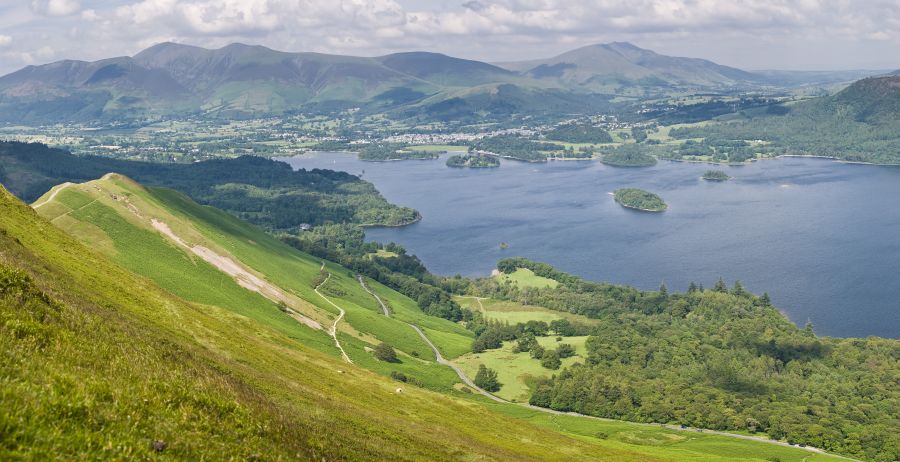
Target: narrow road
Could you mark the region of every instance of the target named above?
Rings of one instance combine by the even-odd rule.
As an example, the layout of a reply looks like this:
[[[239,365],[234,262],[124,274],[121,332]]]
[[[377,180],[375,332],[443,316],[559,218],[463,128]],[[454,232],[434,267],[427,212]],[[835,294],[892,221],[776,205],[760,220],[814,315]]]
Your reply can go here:
[[[497,402],[504,403],[510,403],[490,393],[474,384],[459,367],[444,358],[439,350],[430,340],[419,327],[411,323],[405,323],[417,332],[423,340],[433,351],[436,358],[436,362],[442,365],[447,366],[454,370],[461,380],[468,386],[474,389],[483,395]],[[368,288],[362,275],[358,275],[358,279],[363,288],[378,301],[381,306],[385,316],[390,317],[390,311],[378,295]]]
[[[383,313],[386,317],[390,317],[390,312],[388,308],[381,298],[368,287],[365,283],[364,277],[361,275],[357,275],[358,280],[362,286],[368,293],[374,297],[381,307],[383,311]]]
[[[451,362],[442,357],[441,353],[419,327],[413,324],[407,323],[410,327],[412,327],[430,347],[433,351],[436,357],[438,363],[449,367],[454,370],[461,380],[468,386],[474,389],[481,394],[497,402],[509,404],[511,403],[479,387],[471,380],[470,380],[460,368]]]
[[[339,310],[339,315],[335,320],[330,329],[329,333],[333,338],[337,347],[340,351],[343,359],[348,363],[353,364],[353,362],[342,347],[337,336],[337,325],[342,320],[345,315],[345,310],[340,307],[319,291],[320,287],[327,283],[331,276],[331,272],[327,272],[327,277],[319,284],[313,290],[324,300]],[[319,271],[324,271],[325,265],[324,261],[323,261]]]
[[[466,385],[488,398],[499,403],[517,405],[545,413],[556,415],[565,415],[609,422],[624,422],[629,424],[661,428],[678,431],[695,432],[772,444],[806,450],[810,452],[826,455],[854,462],[863,462],[858,460],[834,454],[829,453],[821,449],[809,446],[801,447],[784,442],[761,437],[750,436],[712,430],[663,424],[633,422],[587,415],[574,412],[565,412],[524,403],[511,402],[497,396],[475,385],[459,367],[444,358],[438,349],[418,326],[411,323],[406,323],[415,330],[427,345],[432,349],[439,364],[450,367]],[[361,284],[381,305],[385,312],[385,316],[389,316],[387,309],[379,297],[366,287],[363,277],[359,274],[358,278]],[[481,302],[481,298],[472,296],[467,298],[474,298],[483,312],[484,308]]]
[[[52,201],[60,191],[68,187],[73,185],[73,183],[65,182],[52,189],[52,192],[48,198],[39,204],[32,204],[32,208],[35,209],[39,208],[44,205]]]

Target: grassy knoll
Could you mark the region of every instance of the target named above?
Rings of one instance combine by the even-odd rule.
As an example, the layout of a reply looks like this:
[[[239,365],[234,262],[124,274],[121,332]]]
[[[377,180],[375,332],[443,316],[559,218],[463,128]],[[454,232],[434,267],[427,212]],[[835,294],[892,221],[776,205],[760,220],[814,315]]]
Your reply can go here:
[[[555,287],[559,283],[554,280],[536,275],[532,270],[525,268],[519,268],[511,274],[502,273],[497,276],[503,280],[516,284],[521,288],[530,287]]]
[[[539,360],[531,357],[528,352],[516,353],[511,352],[516,342],[505,342],[502,348],[478,353],[470,353],[453,360],[469,377],[474,377],[480,364],[497,371],[502,388],[495,394],[510,401],[527,402],[531,394],[530,385],[535,378],[549,377],[559,371],[542,367]],[[561,343],[567,343],[575,347],[576,355],[562,360],[562,368],[567,367],[577,362],[584,362],[586,336],[572,337],[564,337],[558,342],[556,337],[538,337],[538,343],[547,350],[554,349]]]
[[[661,460],[627,451],[606,448],[492,412],[470,402],[405,385],[399,394],[397,383],[319,352],[268,324],[219,307],[188,302],[80,244],[0,188],[0,368],[0,423],[0,460],[140,460],[161,456],[178,460],[458,460],[463,453],[474,460]]]

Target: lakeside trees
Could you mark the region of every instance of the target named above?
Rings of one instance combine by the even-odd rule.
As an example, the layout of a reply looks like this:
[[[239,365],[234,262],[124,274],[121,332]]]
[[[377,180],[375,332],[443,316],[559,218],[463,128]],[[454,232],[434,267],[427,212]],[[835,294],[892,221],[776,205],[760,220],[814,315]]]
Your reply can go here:
[[[798,328],[770,304],[769,297],[752,295],[738,282],[729,287],[723,279],[707,290],[695,283],[684,293],[639,290],[631,287],[591,282],[559,272],[548,265],[509,258],[503,265],[526,264],[561,282],[556,287],[522,288],[489,278],[478,280],[471,290],[483,296],[583,315],[595,320],[591,327],[562,320],[554,321],[548,328],[563,335],[588,335],[585,360],[563,369],[553,377],[536,382],[529,403],[562,411],[643,422],[663,422],[722,430],[763,432],[774,438],[805,444],[864,460],[891,461],[900,457],[900,441],[894,431],[900,424],[895,410],[900,406],[900,390],[895,386],[900,342],[883,338],[849,339],[819,337],[809,328]]]
[[[500,167],[500,161],[495,156],[481,155],[470,155],[456,155],[449,157],[446,163],[447,167],[487,168]]]
[[[511,135],[489,137],[478,141],[472,145],[475,150],[490,152],[498,155],[528,162],[542,162],[547,160],[547,152],[563,151],[564,147],[559,144],[535,141]]]
[[[614,149],[608,149],[604,151],[600,161],[605,164],[618,167],[643,167],[652,166],[657,163],[656,158],[649,154],[645,145],[631,144],[625,144]]]

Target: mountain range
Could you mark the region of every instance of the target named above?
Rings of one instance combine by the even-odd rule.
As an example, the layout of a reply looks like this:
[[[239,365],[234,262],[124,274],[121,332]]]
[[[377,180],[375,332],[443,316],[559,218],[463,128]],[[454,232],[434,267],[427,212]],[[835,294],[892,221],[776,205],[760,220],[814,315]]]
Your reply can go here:
[[[492,64],[426,52],[397,53],[376,57],[360,57],[310,53],[291,53],[236,43],[214,50],[174,43],[157,44],[131,57],[116,57],[92,62],[69,60],[24,68],[0,78],[0,121],[33,123],[38,122],[125,119],[174,115],[200,115],[232,118],[282,114],[297,111],[323,111],[359,107],[375,112],[390,112],[401,117],[453,118],[476,113],[503,114],[517,112],[597,112],[618,96],[645,97],[694,92],[732,92],[753,89],[792,86],[866,75],[838,75],[831,73],[753,73],[700,59],[665,56],[625,42],[586,46],[548,59]]]

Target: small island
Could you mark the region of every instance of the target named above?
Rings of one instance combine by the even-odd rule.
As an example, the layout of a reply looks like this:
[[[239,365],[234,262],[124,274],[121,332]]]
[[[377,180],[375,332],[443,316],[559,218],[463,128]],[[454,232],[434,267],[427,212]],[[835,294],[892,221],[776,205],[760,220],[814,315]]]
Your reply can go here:
[[[454,155],[448,158],[446,165],[450,167],[484,168],[492,168],[501,166],[498,158],[494,156],[471,154],[465,155]]]
[[[660,196],[647,191],[635,188],[623,188],[617,190],[613,193],[615,201],[624,207],[647,212],[661,212],[667,210],[667,205]]]
[[[723,171],[719,170],[708,170],[703,174],[702,179],[710,181],[726,181],[732,178]]]

